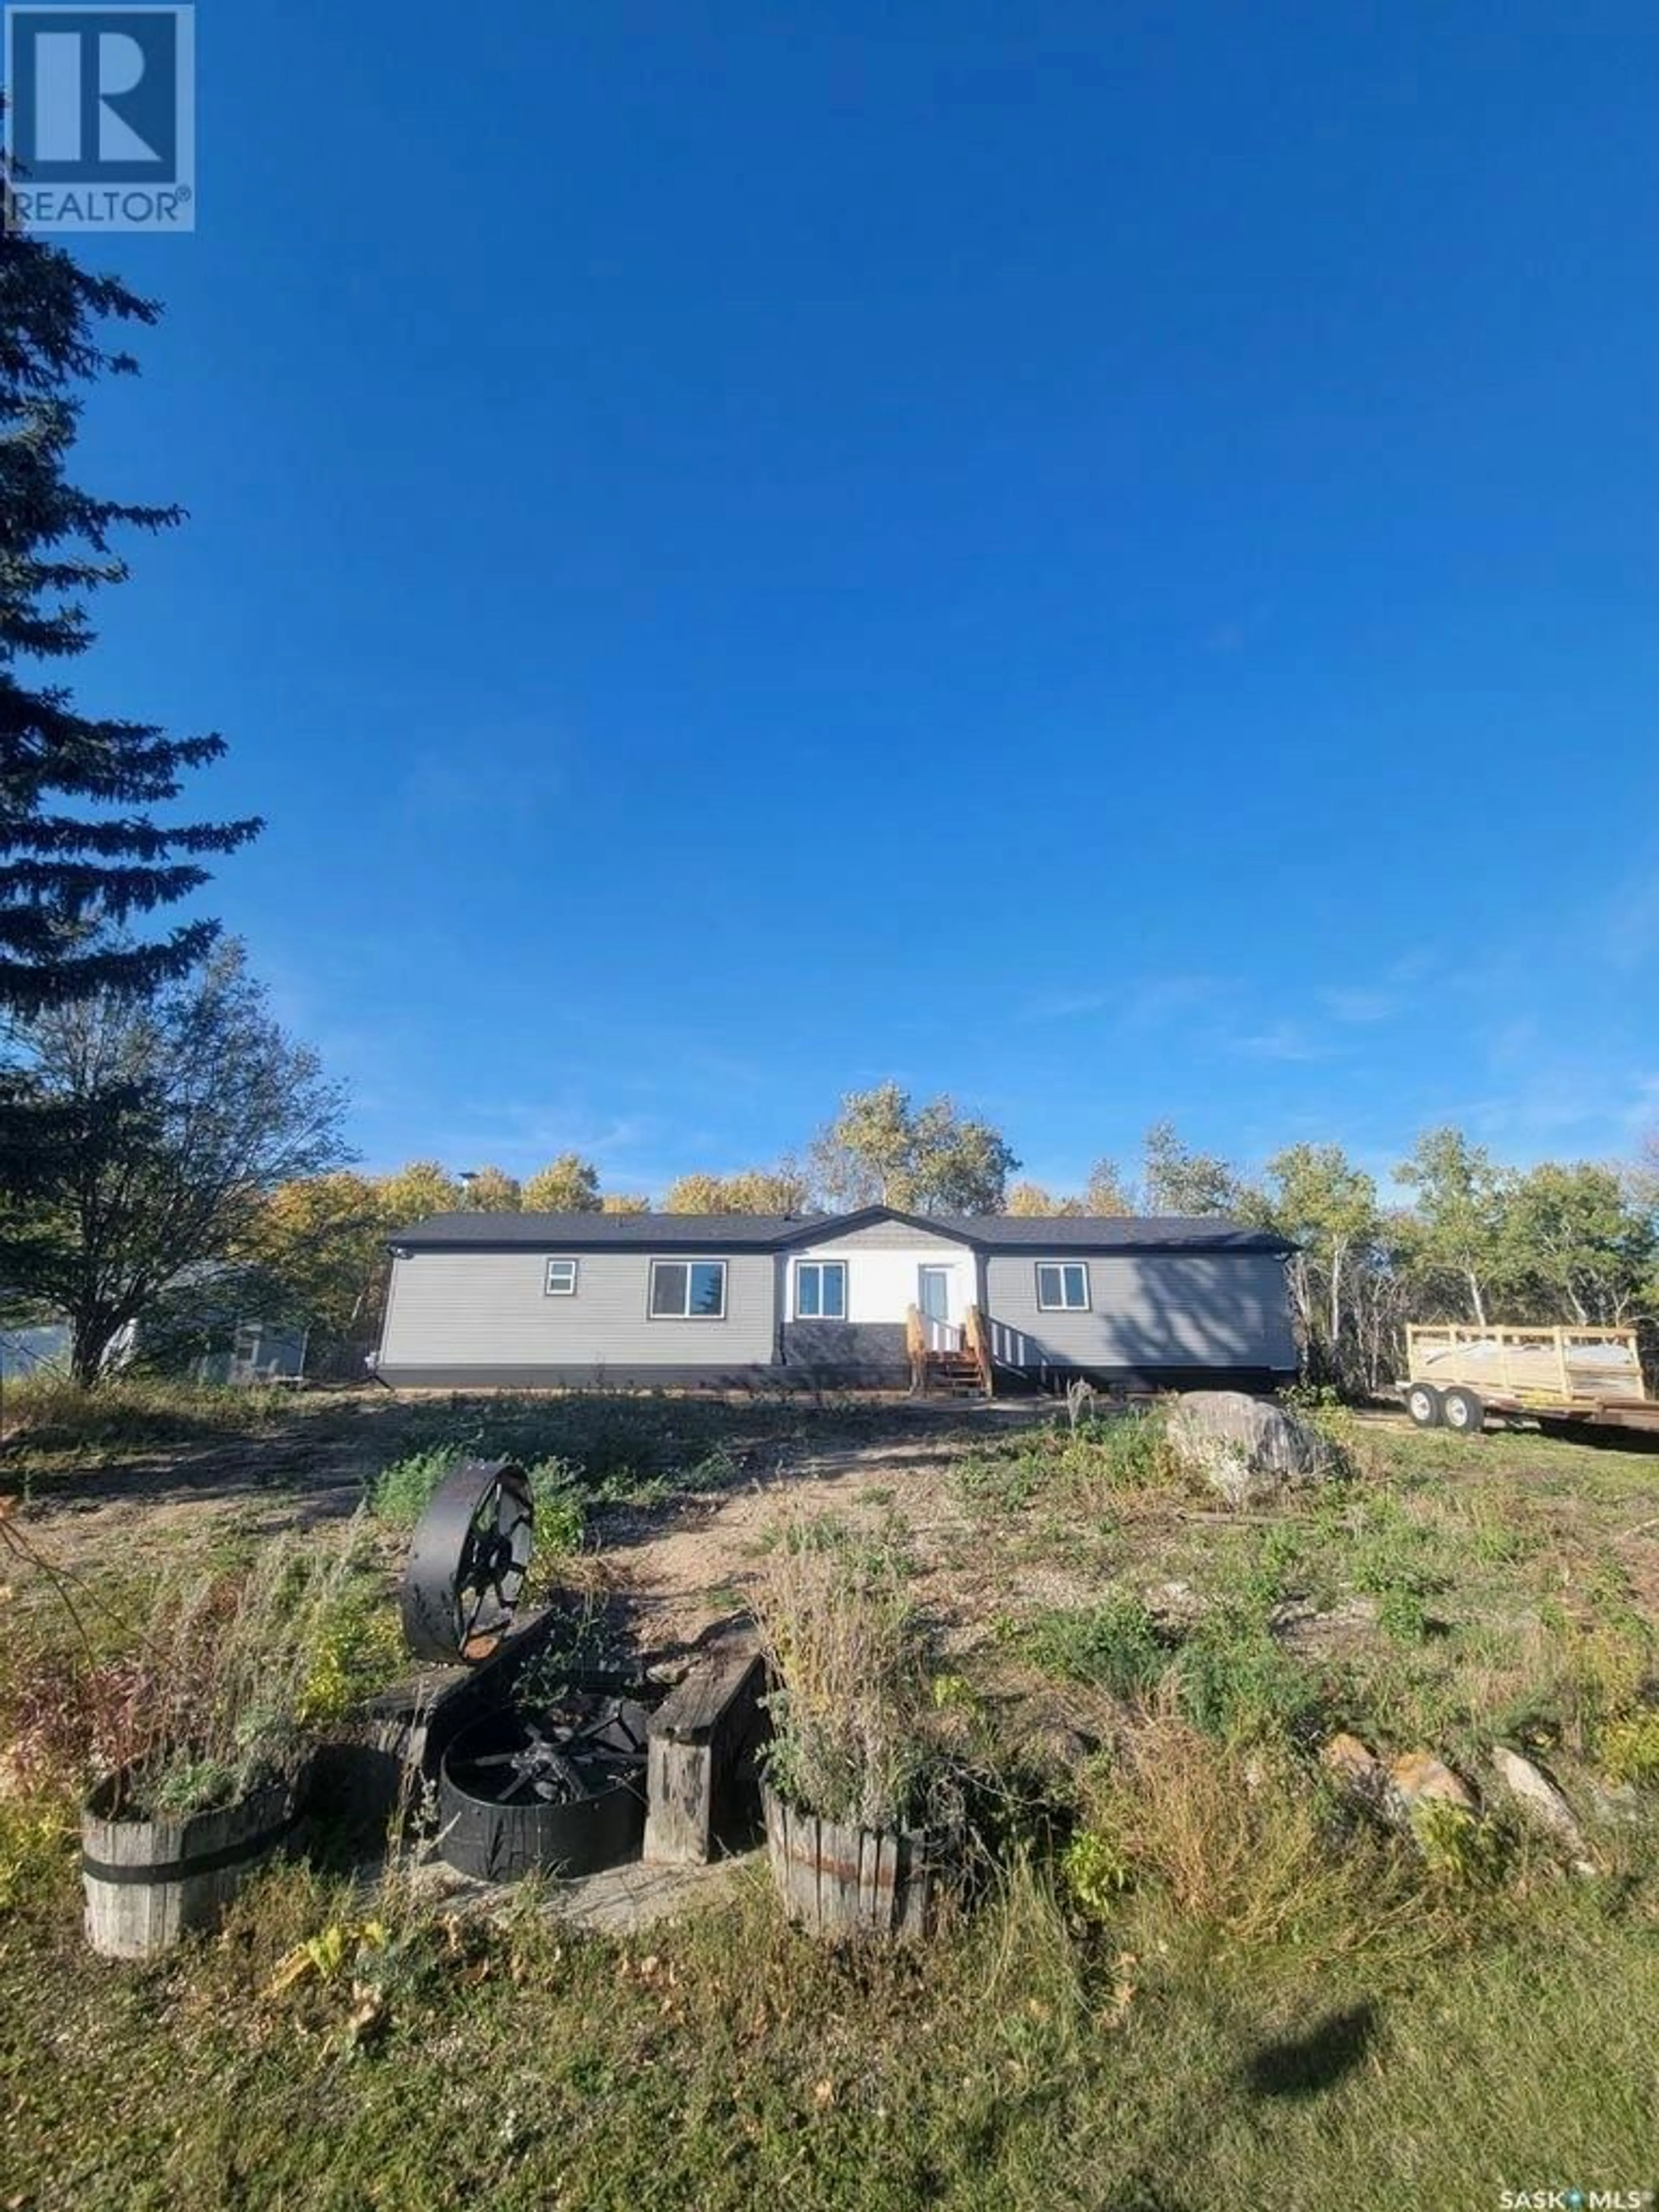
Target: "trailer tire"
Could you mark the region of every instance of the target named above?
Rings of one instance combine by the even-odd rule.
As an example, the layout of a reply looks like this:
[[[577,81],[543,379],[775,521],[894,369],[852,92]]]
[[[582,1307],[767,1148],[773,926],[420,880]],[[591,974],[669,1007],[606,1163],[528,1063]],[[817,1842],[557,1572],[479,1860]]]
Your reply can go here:
[[[1439,1426],[1443,1419],[1443,1408],[1440,1395],[1431,1385],[1415,1382],[1407,1387],[1404,1395],[1405,1407],[1413,1423],[1420,1428],[1428,1429]]]
[[[1474,1391],[1461,1387],[1449,1388],[1443,1395],[1442,1417],[1445,1426],[1459,1434],[1478,1435],[1484,1427],[1486,1409],[1483,1401]]]

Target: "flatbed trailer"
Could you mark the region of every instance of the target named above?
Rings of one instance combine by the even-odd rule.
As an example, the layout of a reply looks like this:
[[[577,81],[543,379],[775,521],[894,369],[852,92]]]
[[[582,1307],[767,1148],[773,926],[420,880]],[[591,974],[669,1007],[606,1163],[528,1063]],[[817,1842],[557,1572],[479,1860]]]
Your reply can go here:
[[[1413,1324],[1407,1327],[1407,1376],[1395,1385],[1411,1419],[1420,1427],[1444,1426],[1458,1432],[1476,1433],[1489,1414],[1532,1417],[1545,1431],[1571,1436],[1614,1429],[1659,1434],[1659,1402],[1645,1394],[1635,1332],[1628,1329]]]

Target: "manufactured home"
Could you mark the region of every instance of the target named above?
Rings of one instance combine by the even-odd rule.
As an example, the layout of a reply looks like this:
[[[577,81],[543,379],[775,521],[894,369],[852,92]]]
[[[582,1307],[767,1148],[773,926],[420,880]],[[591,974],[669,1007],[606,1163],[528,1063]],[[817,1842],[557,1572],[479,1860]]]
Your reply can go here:
[[[1297,1366],[1283,1262],[1292,1247],[1279,1236],[1218,1219],[916,1215],[875,1206],[841,1217],[449,1213],[412,1225],[392,1240],[392,1267],[376,1372],[391,1385],[522,1387],[585,1385],[904,1387],[937,1372],[970,1374],[982,1388],[1054,1387],[1074,1376],[1133,1389],[1210,1388],[1269,1390],[1293,1378]]]

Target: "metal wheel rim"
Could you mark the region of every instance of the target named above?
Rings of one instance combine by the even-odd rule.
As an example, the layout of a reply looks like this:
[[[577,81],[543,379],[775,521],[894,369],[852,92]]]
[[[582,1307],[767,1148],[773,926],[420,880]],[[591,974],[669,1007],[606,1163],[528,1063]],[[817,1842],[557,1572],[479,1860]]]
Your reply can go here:
[[[441,1481],[416,1528],[402,1590],[401,1607],[405,1640],[417,1656],[452,1664],[458,1659],[476,1662],[492,1655],[511,1627],[533,1551],[534,1510],[527,1478],[522,1468],[504,1461],[465,1462]]]
[[[499,1716],[465,1730],[444,1757],[444,1773],[452,1788],[475,1803],[508,1808],[544,1805],[560,1808],[586,1802],[620,1787],[640,1790],[646,1761],[647,1714],[631,1699],[620,1699],[616,1715],[593,1717],[560,1742],[552,1741],[553,1717],[526,1713],[515,1721]],[[495,1744],[489,1750],[477,1748],[480,1736]]]

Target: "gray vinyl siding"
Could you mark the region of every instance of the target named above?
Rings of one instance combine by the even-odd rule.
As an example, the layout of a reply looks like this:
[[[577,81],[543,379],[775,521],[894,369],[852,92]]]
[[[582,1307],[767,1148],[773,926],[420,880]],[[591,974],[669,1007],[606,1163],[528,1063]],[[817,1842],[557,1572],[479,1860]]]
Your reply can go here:
[[[1087,1262],[1091,1310],[1046,1311],[1037,1306],[1036,1267],[1043,1254],[993,1254],[987,1258],[987,1303],[997,1358],[1018,1367],[1068,1366],[1103,1370],[1295,1370],[1297,1363],[1283,1261],[1274,1254],[1099,1255],[1070,1251],[1055,1256]]]
[[[726,1309],[724,1319],[652,1319],[647,1315],[651,1254],[639,1250],[580,1253],[574,1296],[547,1296],[544,1288],[546,1259],[560,1255],[549,1250],[414,1251],[394,1260],[379,1369],[389,1380],[424,1371],[557,1370],[567,1376],[646,1369],[723,1370],[770,1365],[775,1358],[775,1263],[771,1254],[700,1253],[695,1256],[726,1259]]]

